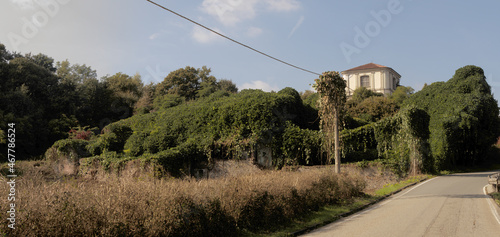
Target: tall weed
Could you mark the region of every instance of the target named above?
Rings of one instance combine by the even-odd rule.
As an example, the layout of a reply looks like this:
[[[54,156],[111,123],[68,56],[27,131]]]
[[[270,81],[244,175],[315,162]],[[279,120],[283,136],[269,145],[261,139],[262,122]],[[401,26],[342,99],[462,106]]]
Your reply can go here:
[[[9,236],[234,236],[244,229],[255,232],[271,230],[282,226],[308,212],[317,210],[322,206],[348,200],[361,194],[365,184],[360,178],[347,175],[336,175],[330,168],[295,171],[272,171],[236,177],[205,180],[185,179],[161,179],[143,180],[119,178],[111,176],[106,181],[85,180],[81,178],[55,178],[47,179],[47,174],[38,167],[24,173],[16,182],[16,229],[9,229],[5,221],[0,225],[0,232]],[[5,220],[8,206],[7,198],[1,198],[0,219]],[[2,182],[0,193],[8,193],[6,182]]]

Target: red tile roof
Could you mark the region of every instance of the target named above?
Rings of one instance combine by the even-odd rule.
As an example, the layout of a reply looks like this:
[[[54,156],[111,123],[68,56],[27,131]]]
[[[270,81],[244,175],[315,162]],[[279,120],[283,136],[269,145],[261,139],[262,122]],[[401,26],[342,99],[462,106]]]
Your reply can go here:
[[[368,69],[381,68],[388,68],[388,67],[381,65],[372,63],[368,63],[368,64],[363,65],[353,68],[346,70],[344,71],[346,72],[360,70]]]

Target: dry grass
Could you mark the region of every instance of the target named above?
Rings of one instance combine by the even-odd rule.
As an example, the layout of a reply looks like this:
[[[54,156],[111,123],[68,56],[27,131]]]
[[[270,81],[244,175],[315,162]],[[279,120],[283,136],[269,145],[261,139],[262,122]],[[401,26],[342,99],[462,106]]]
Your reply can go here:
[[[33,163],[18,164],[24,166],[22,175],[16,181],[16,230],[8,229],[6,221],[0,226],[0,231],[10,236],[234,236],[244,229],[252,231],[266,231],[283,225],[305,213],[316,210],[325,205],[343,202],[361,194],[365,183],[359,176],[335,175],[330,168],[295,171],[269,171],[235,177],[230,177],[206,180],[184,179],[143,180],[118,178],[111,175],[106,181],[86,180],[75,177],[57,177],[47,165],[33,167]],[[6,197],[1,199],[0,218],[5,221],[8,202]],[[2,175],[0,193],[8,194],[6,182]]]

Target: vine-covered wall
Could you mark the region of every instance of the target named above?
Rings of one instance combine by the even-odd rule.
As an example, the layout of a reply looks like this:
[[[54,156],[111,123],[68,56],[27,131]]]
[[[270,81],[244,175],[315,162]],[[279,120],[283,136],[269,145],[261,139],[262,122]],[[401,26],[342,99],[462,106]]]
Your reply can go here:
[[[454,168],[458,165],[465,166],[472,166],[482,159],[500,135],[500,125],[498,105],[492,94],[483,71],[479,66],[466,66],[457,70],[453,78],[446,82],[437,82],[427,86],[412,96],[404,103],[408,106],[415,106],[427,112],[430,117],[429,127],[430,135],[429,140],[431,152],[434,159],[434,167],[438,170]]]
[[[215,93],[208,97],[167,108],[162,108],[155,112],[135,116],[107,125],[102,134],[87,141],[68,139],[56,142],[48,154],[84,157],[92,156],[102,161],[109,160],[139,159],[156,161],[172,174],[186,173],[197,165],[207,165],[214,159],[239,159],[248,157],[259,147],[272,153],[272,165],[278,168],[287,165],[310,165],[331,164],[331,156],[322,148],[327,142],[332,146],[332,139],[325,139],[325,129],[318,130],[318,110],[303,102],[299,94],[293,88],[286,88],[278,92],[265,92],[258,90],[244,90],[237,94]],[[451,168],[457,165],[474,165],[500,136],[500,124],[498,106],[485,79],[482,69],[474,66],[467,66],[458,70],[453,78],[447,82],[437,82],[412,95],[395,115],[354,129],[345,129],[340,133],[343,162],[370,160],[380,158],[401,175]]]

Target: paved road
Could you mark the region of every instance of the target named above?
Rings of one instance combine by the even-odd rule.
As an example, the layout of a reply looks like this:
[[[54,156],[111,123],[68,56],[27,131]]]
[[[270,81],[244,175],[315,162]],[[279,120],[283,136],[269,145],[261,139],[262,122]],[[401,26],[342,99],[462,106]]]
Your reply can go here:
[[[476,236],[485,237],[490,236],[500,237],[500,231],[500,209],[483,193],[483,188],[487,183],[487,175],[493,172],[481,173],[457,174],[434,178],[396,195],[358,214],[345,218],[319,229],[309,233],[303,236],[351,236],[355,237],[368,236],[399,236],[403,237],[418,236]]]

